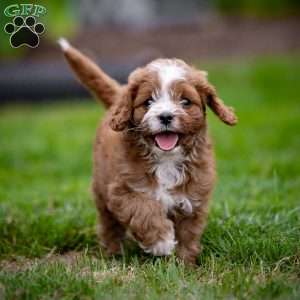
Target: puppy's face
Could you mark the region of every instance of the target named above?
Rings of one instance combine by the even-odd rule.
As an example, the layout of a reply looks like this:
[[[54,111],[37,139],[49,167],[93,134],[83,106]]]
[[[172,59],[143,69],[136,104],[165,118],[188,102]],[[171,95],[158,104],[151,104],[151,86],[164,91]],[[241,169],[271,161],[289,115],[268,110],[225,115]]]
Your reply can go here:
[[[114,130],[123,130],[127,127],[142,138],[147,145],[156,151],[176,151],[179,147],[183,147],[187,139],[198,133],[206,123],[205,113],[206,105],[209,105],[218,116],[226,123],[232,125],[236,122],[236,118],[233,112],[220,101],[217,97],[213,87],[207,81],[205,72],[197,71],[187,65],[181,60],[160,59],[148,64],[144,69],[139,69],[132,73],[129,79],[128,86],[124,93],[122,100],[117,104],[114,110],[111,121],[111,125]]]

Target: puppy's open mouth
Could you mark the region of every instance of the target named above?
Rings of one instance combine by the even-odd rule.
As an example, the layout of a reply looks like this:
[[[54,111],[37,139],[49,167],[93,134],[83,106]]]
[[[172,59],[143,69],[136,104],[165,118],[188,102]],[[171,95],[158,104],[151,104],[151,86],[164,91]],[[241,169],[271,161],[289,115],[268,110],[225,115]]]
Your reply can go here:
[[[179,136],[177,133],[171,132],[165,131],[167,132],[162,132],[155,135],[154,138],[155,141],[157,146],[162,150],[165,151],[169,151],[173,150],[176,146],[178,142],[179,138]]]

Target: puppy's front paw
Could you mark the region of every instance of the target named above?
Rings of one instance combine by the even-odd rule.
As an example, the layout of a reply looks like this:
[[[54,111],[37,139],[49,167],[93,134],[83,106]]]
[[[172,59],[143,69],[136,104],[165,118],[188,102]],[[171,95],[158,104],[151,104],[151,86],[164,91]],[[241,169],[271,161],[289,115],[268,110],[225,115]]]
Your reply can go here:
[[[173,230],[167,234],[164,239],[162,239],[158,241],[154,244],[148,247],[142,247],[146,253],[150,253],[154,255],[155,256],[164,256],[171,255],[174,248],[177,243],[175,240],[174,232]]]

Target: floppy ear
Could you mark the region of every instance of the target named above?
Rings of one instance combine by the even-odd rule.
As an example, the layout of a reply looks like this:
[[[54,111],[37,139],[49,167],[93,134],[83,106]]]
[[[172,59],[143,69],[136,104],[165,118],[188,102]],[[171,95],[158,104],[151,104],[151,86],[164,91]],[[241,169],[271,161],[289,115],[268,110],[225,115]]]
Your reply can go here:
[[[234,112],[234,108],[226,106],[223,102],[217,95],[214,88],[212,87],[211,87],[207,89],[206,94],[206,103],[219,118],[221,120],[228,125],[232,125],[231,126],[235,125],[238,121],[237,117]]]
[[[198,79],[196,83],[197,89],[201,96],[205,98],[205,102],[211,109],[219,118],[221,120],[228,125],[232,125],[231,126],[235,125],[238,121],[238,119],[234,112],[234,108],[226,106],[220,98],[218,98],[215,88],[210,84],[208,82],[206,78],[206,76],[203,76],[203,72],[199,71],[198,72]]]
[[[111,115],[109,122],[110,127],[115,131],[121,131],[128,127],[130,122],[132,111],[132,97],[131,92],[129,88],[125,89],[127,90],[124,90],[122,95],[119,101],[116,102],[112,108]]]
[[[116,102],[112,108],[111,115],[109,122],[109,124],[113,130],[117,131],[121,131],[130,126],[132,121],[133,105],[134,100],[137,94],[140,83],[141,84],[144,72],[143,69],[137,68],[129,77],[127,86],[123,87],[120,100]]]

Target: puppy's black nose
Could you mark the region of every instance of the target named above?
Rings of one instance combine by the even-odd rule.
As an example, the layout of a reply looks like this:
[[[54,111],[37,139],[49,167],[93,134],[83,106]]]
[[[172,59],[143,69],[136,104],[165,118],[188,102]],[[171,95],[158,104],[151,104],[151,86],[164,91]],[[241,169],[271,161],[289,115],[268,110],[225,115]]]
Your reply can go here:
[[[169,113],[164,113],[160,115],[158,116],[160,117],[158,117],[160,121],[163,125],[169,125],[173,119],[173,115]]]

